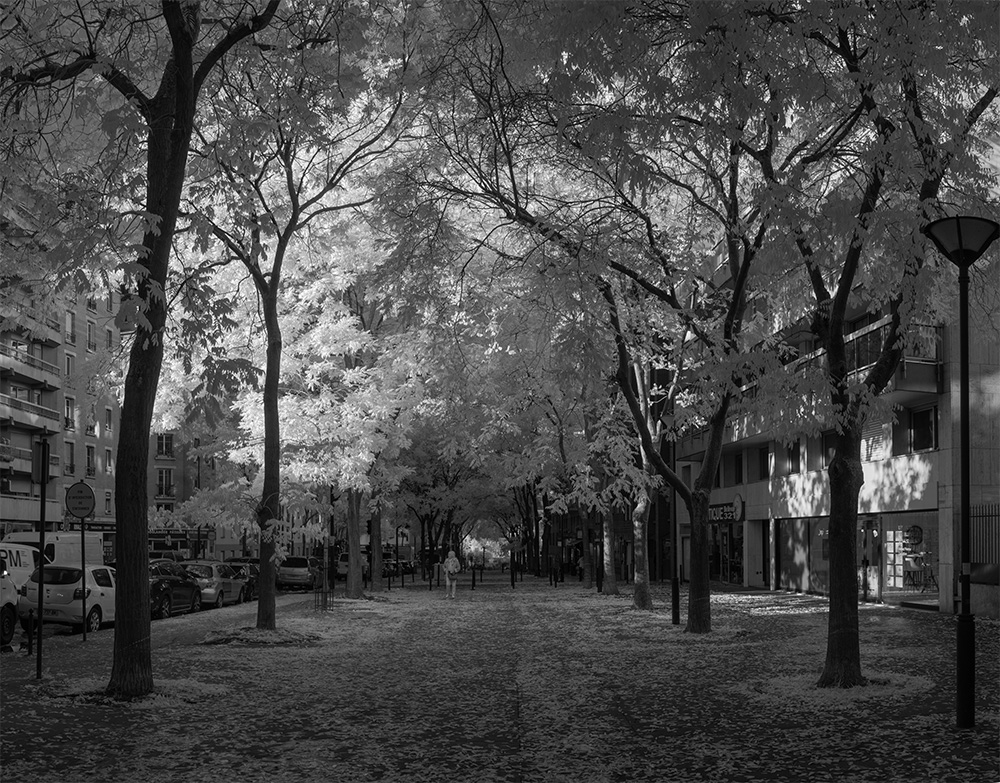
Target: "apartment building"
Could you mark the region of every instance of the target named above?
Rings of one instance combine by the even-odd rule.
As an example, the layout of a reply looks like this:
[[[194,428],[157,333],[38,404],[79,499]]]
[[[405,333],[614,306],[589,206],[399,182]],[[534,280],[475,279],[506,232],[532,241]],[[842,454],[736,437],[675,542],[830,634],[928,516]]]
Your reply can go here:
[[[114,292],[99,296],[67,293],[44,308],[21,290],[9,289],[1,294],[4,316],[0,333],[0,532],[36,529],[40,518],[42,485],[32,480],[31,455],[33,444],[46,439],[49,444],[49,480],[45,487],[45,517],[47,529],[78,529],[78,519],[66,513],[63,500],[67,487],[78,481],[86,481],[95,492],[95,513],[85,521],[88,529],[105,531],[110,554],[114,522],[114,464],[119,410],[111,361],[120,344],[114,321],[116,302]]]
[[[957,325],[936,327],[924,347],[906,354],[886,393],[894,412],[870,421],[864,431],[862,451],[864,482],[860,493],[857,538],[858,591],[860,600],[895,602],[952,613],[956,611],[960,532],[959,507],[959,358]],[[730,424],[711,504],[711,576],[715,580],[748,587],[779,589],[825,594],[829,588],[828,520],[830,501],[827,470],[832,456],[832,432],[781,442],[766,431],[751,429],[736,417]],[[972,334],[993,337],[973,340],[970,347],[972,476],[972,612],[994,618],[1000,614],[1000,585],[996,579],[1000,561],[1000,347],[987,310],[973,313]],[[848,331],[854,370],[863,370],[877,355],[888,319],[861,314]],[[696,435],[678,443],[677,462],[682,476],[689,484],[702,454],[704,435]],[[681,573],[690,568],[689,520],[683,507],[678,509]],[[800,360],[822,360],[822,353],[805,351]]]

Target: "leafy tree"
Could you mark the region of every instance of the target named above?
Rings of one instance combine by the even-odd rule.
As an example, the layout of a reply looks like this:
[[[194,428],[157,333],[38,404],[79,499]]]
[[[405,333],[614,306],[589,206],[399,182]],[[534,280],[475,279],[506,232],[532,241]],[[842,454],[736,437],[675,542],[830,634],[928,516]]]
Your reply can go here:
[[[103,3],[56,4],[24,0],[4,9],[4,51],[8,53],[0,70],[0,102],[9,110],[45,115],[50,107],[73,107],[78,95],[90,96],[90,91],[74,89],[98,81],[118,95],[121,104],[109,110],[107,100],[85,100],[79,110],[84,117],[100,123],[122,123],[130,141],[144,150],[146,171],[133,186],[143,191],[143,219],[134,262],[125,269],[139,308],[125,381],[116,472],[116,531],[120,565],[114,662],[108,692],[121,699],[147,695],[152,688],[149,635],[145,469],[147,464],[150,424],[164,350],[162,337],[166,316],[165,286],[199,97],[210,75],[236,47],[273,23],[279,0],[248,8],[246,3],[219,3],[203,26],[201,3],[166,1],[156,5],[121,5],[109,10]]]
[[[858,6],[752,7],[746,17],[789,34],[787,50],[801,52],[797,61],[811,64],[797,76],[786,70],[787,93],[775,99],[775,122],[804,137],[817,132],[829,139],[830,155],[805,157],[794,163],[780,144],[748,150],[759,167],[761,181],[787,198],[785,223],[794,228],[776,250],[800,257],[803,277],[794,280],[813,292],[813,312],[792,311],[791,317],[810,316],[811,328],[825,352],[825,368],[831,412],[826,424],[836,430],[834,457],[830,466],[830,607],[827,655],[819,685],[849,687],[866,683],[861,671],[856,578],[856,540],[858,501],[862,481],[861,448],[864,423],[886,411],[882,400],[904,352],[918,340],[927,312],[932,311],[931,283],[940,273],[919,229],[955,203],[974,212],[997,209],[987,190],[996,178],[985,171],[977,134],[997,135],[997,19],[994,11],[978,3],[940,2]],[[866,367],[851,361],[848,340],[849,324],[860,310],[885,319],[879,352]]]

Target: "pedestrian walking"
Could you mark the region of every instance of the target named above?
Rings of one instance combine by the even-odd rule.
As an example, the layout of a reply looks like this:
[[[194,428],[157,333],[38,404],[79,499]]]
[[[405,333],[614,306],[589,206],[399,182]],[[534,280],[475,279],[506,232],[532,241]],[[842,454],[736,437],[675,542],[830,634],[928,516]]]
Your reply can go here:
[[[456,592],[458,575],[461,569],[461,565],[454,550],[449,550],[448,555],[443,564],[443,568],[446,578],[446,594],[448,598],[454,599]]]

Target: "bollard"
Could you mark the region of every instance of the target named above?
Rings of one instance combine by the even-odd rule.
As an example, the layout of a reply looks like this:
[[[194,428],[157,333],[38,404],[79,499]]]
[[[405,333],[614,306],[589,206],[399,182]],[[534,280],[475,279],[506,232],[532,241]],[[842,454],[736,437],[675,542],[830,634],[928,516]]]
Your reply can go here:
[[[476,570],[474,567],[470,570],[472,571],[472,576],[471,589],[475,591],[476,585]]]

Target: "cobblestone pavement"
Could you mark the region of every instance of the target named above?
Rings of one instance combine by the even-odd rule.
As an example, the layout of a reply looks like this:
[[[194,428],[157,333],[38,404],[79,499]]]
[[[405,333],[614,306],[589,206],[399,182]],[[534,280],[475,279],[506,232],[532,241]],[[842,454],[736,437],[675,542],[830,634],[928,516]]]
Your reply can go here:
[[[279,634],[268,643],[253,631],[254,604],[152,623],[154,694],[136,703],[115,703],[100,694],[110,675],[113,632],[46,638],[43,679],[35,680],[35,659],[15,650],[0,657],[0,778],[5,783],[113,781],[280,781],[477,781],[827,781],[988,782],[1000,780],[1000,626],[994,621],[977,621],[977,729],[954,729],[954,618],[916,610],[866,605],[861,608],[862,662],[873,685],[845,692],[813,688],[825,658],[826,614],[823,598],[757,591],[717,592],[713,597],[713,633],[690,635],[671,623],[668,592],[654,587],[655,610],[635,611],[627,587],[620,596],[603,595],[574,580],[554,586],[528,576],[511,590],[508,575],[487,572],[486,585],[463,578],[456,601],[444,599],[444,589],[409,583],[368,600],[347,601],[338,592],[325,611],[315,609],[312,594],[279,597]]]

